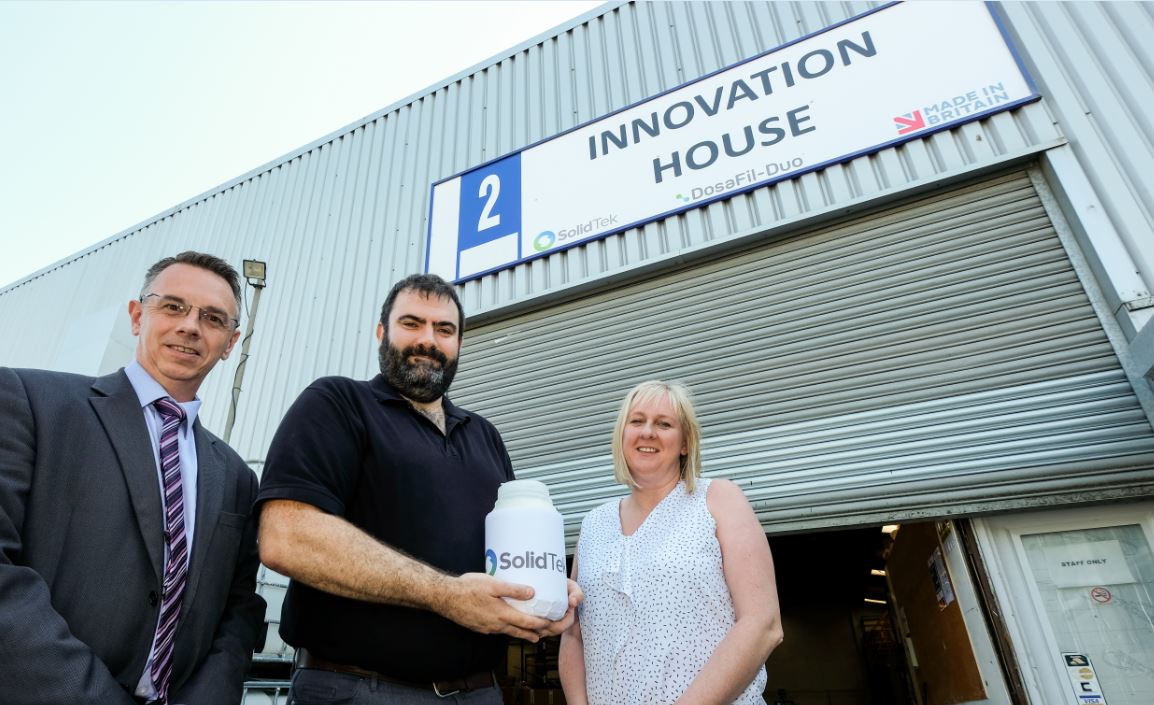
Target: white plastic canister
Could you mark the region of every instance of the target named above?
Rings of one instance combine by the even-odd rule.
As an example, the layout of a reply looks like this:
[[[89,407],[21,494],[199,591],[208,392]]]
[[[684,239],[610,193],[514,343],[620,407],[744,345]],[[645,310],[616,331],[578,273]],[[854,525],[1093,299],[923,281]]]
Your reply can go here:
[[[506,598],[507,602],[520,611],[555,621],[565,614],[568,604],[563,520],[559,512],[553,507],[547,486],[538,480],[513,480],[500,485],[495,506],[486,518],[486,544],[485,569],[487,573],[506,581],[533,586],[536,595],[530,600],[522,601]]]

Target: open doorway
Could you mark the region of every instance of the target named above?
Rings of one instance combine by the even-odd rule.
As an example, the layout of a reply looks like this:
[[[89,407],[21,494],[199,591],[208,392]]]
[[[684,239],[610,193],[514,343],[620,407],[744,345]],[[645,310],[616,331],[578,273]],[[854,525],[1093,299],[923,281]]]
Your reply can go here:
[[[1009,703],[1008,697],[992,642],[982,620],[982,610],[951,522],[923,522],[769,537],[775,560],[786,640],[769,660],[766,699],[769,705],[934,705]]]
[[[907,665],[892,612],[884,570],[886,553],[893,539],[874,528],[771,537],[786,640],[769,659],[766,699],[770,705],[779,702],[794,705],[916,705],[907,682]]]

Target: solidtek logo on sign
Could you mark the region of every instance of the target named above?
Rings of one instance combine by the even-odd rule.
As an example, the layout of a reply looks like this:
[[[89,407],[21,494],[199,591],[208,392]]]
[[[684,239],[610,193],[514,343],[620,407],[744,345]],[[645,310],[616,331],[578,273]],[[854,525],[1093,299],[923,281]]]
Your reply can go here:
[[[618,223],[617,213],[604,216],[598,216],[566,228],[561,228],[556,231],[550,230],[541,231],[532,241],[532,247],[537,252],[544,252],[551,249],[559,243],[564,243],[568,241],[577,241],[600,229],[610,228]]]
[[[551,248],[555,243],[557,239],[556,234],[552,231],[547,230],[538,234],[533,241],[533,247],[538,252],[542,252]]]

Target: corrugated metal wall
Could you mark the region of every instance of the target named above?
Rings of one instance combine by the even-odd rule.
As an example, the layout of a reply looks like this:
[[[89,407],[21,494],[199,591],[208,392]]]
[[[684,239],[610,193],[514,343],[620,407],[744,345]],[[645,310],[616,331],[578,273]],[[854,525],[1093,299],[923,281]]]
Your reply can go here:
[[[647,378],[675,379],[687,383],[698,397],[705,472],[738,481],[768,529],[783,531],[933,517],[1154,492],[1154,436],[1027,175],[1017,173],[936,195],[753,249],[473,330],[455,399],[485,410],[503,432],[520,477],[546,480],[574,541],[580,520],[593,507],[625,489],[614,484],[609,450],[615,409],[629,387]]]
[[[1154,84],[1154,2],[1011,2],[994,4],[998,14],[1006,18],[1008,29],[1064,135],[1069,139],[1081,165],[1130,254],[1149,297],[1154,290]]]
[[[429,187],[437,180],[867,10],[877,3],[664,2],[607,5],[550,37],[539,38],[428,91],[179,206],[0,293],[0,364],[51,367],[89,372],[127,359],[134,344],[126,329],[125,302],[136,295],[143,270],[157,258],[189,247],[214,252],[236,263],[245,257],[269,261],[269,286],[264,293],[233,441],[244,457],[259,460],[284,409],[309,380],[328,373],[365,377],[376,371],[373,325],[382,296],[393,280],[422,266]],[[665,262],[710,245],[834,216],[912,187],[925,186],[1046,148],[1063,138],[1045,101],[638,229],[469,284],[463,291],[467,310],[505,316],[501,309],[652,264]],[[216,370],[203,389],[206,425],[222,431],[237,355]],[[1140,57],[1145,50],[1125,34],[1125,47]],[[1031,18],[1051,10],[1029,10]]]

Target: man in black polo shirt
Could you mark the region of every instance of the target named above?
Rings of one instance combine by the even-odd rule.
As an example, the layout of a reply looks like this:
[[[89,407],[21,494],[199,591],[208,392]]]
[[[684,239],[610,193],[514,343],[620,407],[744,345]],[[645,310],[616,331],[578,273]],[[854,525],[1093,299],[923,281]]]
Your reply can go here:
[[[456,692],[449,702],[501,704],[492,669],[505,655],[503,633],[531,641],[563,631],[570,623],[581,592],[570,582],[570,610],[557,623],[517,612],[501,598],[529,599],[533,589],[499,580],[481,572],[484,552],[484,518],[494,504],[499,483],[513,479],[512,465],[498,431],[483,418],[453,405],[444,395],[456,371],[465,318],[454,288],[435,275],[413,275],[395,285],[385,300],[378,329],[381,375],[367,382],[338,377],[321,378],[307,388],[288,411],[272,441],[257,501],[261,505],[260,548],[263,563],[291,578],[283,609],[281,636],[298,651],[290,702],[375,704],[445,702],[441,697]]]

